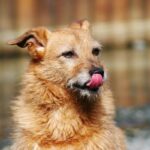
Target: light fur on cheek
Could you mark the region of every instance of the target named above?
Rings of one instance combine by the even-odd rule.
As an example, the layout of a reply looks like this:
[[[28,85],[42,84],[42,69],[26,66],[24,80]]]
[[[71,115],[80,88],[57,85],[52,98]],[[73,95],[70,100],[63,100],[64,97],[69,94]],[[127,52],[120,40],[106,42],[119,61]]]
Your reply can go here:
[[[85,72],[82,72],[80,73],[75,77],[69,80],[68,85],[68,86],[73,87],[74,82],[75,83],[79,83],[77,84],[84,85],[89,79],[90,81],[90,77],[89,73]]]

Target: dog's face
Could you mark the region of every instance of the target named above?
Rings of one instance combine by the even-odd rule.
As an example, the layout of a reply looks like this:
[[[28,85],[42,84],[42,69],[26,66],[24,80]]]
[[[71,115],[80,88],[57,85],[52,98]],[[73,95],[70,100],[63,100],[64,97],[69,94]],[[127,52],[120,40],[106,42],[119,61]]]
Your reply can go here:
[[[103,83],[106,74],[104,70],[103,66],[100,62],[100,58],[99,58],[101,50],[101,45],[91,37],[90,33],[88,28],[89,24],[86,20],[81,22],[77,22],[73,24],[68,28],[62,29],[52,32],[51,32],[44,28],[36,28],[31,30],[27,32],[22,36],[17,39],[10,42],[10,44],[16,44],[21,47],[28,47],[28,50],[33,59],[36,60],[35,70],[36,74],[48,81],[58,85],[69,89],[78,93],[83,96],[90,96],[98,93],[100,87]]]

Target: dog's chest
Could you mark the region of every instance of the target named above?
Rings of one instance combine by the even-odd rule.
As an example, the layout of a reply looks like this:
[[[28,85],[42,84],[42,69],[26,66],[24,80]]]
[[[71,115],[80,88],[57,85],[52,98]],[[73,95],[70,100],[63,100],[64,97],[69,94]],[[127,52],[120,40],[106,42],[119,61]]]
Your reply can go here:
[[[64,107],[58,109],[52,112],[48,115],[48,120],[46,125],[47,129],[47,130],[51,135],[51,139],[56,140],[65,140],[75,135],[81,128],[81,126],[83,126],[80,116],[72,109],[68,109],[68,106],[64,106]]]

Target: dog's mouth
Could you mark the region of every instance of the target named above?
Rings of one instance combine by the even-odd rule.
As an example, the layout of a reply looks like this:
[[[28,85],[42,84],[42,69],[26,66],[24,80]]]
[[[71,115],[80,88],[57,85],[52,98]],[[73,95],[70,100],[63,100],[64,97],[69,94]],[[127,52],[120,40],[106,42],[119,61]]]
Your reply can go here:
[[[72,83],[71,85],[71,89],[73,89],[78,91],[79,90],[83,96],[84,94],[82,93],[88,93],[86,92],[91,93],[97,93],[99,89],[103,84],[104,80],[104,74],[102,74],[95,72],[95,73],[90,76],[89,76],[87,80],[84,80],[84,82],[80,82],[82,81],[78,80],[77,81]],[[83,81],[83,79],[81,80]]]
[[[86,82],[82,85],[81,84],[77,82],[73,84],[74,87],[79,89],[92,91],[93,92],[97,92],[98,91],[100,86],[102,86],[103,82],[103,75],[96,73],[92,75],[91,79]]]
[[[106,74],[103,69],[104,68],[94,68],[88,72],[86,71],[81,72],[76,76],[72,78],[68,81],[68,88],[69,88],[74,91],[76,91],[80,93],[80,95],[85,96],[90,96],[94,94],[97,94],[100,88],[103,84],[106,79]]]

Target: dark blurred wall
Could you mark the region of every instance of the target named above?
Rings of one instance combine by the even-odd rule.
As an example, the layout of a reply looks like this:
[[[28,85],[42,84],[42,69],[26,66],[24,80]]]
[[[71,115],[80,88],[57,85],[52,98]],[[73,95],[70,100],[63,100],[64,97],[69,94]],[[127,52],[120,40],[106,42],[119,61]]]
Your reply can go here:
[[[56,26],[64,25],[75,20],[86,18],[92,23],[93,32],[97,38],[98,38],[102,41],[107,44],[124,45],[130,42],[134,42],[134,41],[143,39],[150,41],[150,0],[41,0],[25,0],[27,1],[21,0],[0,0],[0,16],[1,20],[0,27],[0,31],[7,32],[11,35],[13,31],[17,32],[18,31],[23,31],[28,28],[35,26],[43,25],[52,28]]]

